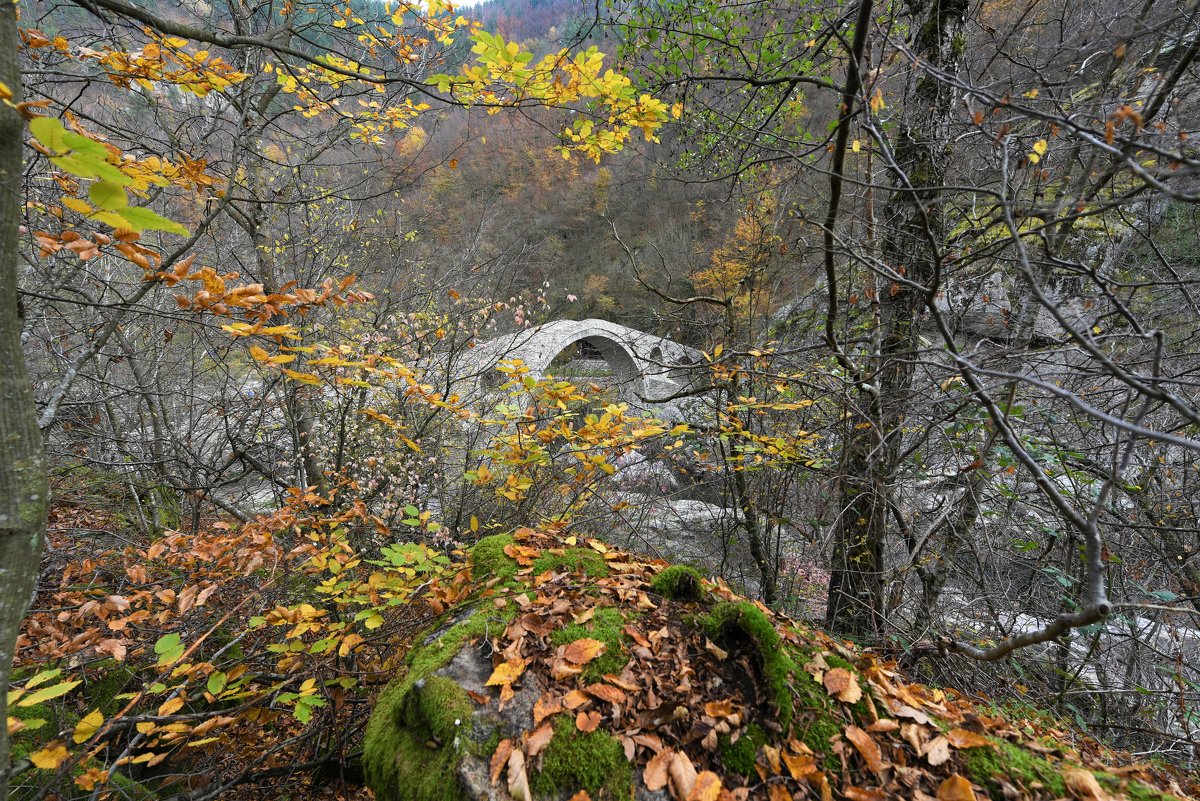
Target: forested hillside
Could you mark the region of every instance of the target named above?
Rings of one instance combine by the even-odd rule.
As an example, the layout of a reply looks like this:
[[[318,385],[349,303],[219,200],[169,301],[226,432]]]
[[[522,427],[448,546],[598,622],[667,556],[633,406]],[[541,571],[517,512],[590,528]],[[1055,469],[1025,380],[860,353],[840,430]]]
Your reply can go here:
[[[0,9],[0,671],[8,736],[0,736],[0,796],[20,799],[441,798],[912,801],[1168,799],[1194,796],[1200,696],[1200,364],[1197,8],[1172,0],[1122,6],[1051,0],[656,1],[494,0],[463,9],[443,0],[20,1]]]

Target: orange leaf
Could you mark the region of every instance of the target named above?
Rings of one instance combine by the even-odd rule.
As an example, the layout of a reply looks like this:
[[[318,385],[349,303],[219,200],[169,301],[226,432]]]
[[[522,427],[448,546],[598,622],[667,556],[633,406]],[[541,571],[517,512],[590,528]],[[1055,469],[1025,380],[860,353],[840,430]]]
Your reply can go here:
[[[587,695],[583,692],[579,690],[571,690],[563,700],[563,706],[567,709],[573,711],[586,704],[590,701]]]
[[[595,730],[598,726],[601,719],[601,714],[595,710],[590,712],[579,712],[576,718],[576,726],[580,732],[589,733]]]
[[[793,801],[793,798],[789,791],[781,784],[776,783],[769,785],[768,792],[768,797],[769,801]]]
[[[687,797],[687,801],[717,801],[722,791],[721,779],[714,773],[710,771],[703,771],[698,775],[691,791]]]
[[[705,713],[709,716],[714,718],[729,717],[733,712],[733,702],[729,699],[709,702],[705,705]]]
[[[939,784],[937,795],[938,801],[976,801],[976,796],[969,780],[956,773]]]
[[[544,719],[563,710],[563,699],[558,697],[553,697],[547,693],[542,696],[535,702],[533,710],[534,725],[539,726]]]
[[[667,748],[654,755],[647,763],[643,775],[643,781],[649,791],[656,792],[666,786],[668,781],[668,766],[674,755],[674,750]]]
[[[56,740],[51,742],[44,748],[29,755],[30,761],[37,767],[46,770],[56,769],[60,764],[68,758],[69,753],[61,741]]]
[[[842,702],[852,704],[860,700],[862,696],[862,691],[853,675],[847,670],[843,668],[835,668],[828,671],[824,677],[824,685],[829,694],[836,697]]]
[[[967,730],[959,728],[955,728],[950,730],[946,735],[952,745],[960,749],[966,749],[989,746],[992,746],[992,742],[986,737],[980,734]]]
[[[513,748],[512,741],[508,739],[504,739],[499,743],[495,752],[491,760],[490,769],[490,780],[494,786],[498,781],[501,773],[507,764]]]
[[[886,801],[887,797],[887,793],[881,788],[865,788],[854,786],[845,786],[842,792],[851,801]]]
[[[549,723],[545,723],[527,736],[526,747],[531,758],[539,753],[548,745],[553,736],[554,732],[553,726]]]
[[[881,773],[883,768],[882,755],[879,747],[869,733],[858,727],[852,725],[845,728],[845,736],[855,747],[864,760],[871,771],[877,774]]]
[[[810,754],[802,755],[795,755],[785,752],[782,756],[783,761],[792,777],[797,780],[806,780],[817,770],[814,757]]]
[[[566,645],[563,653],[566,660],[577,665],[584,665],[605,652],[606,647],[603,642],[589,638],[583,638]]]
[[[618,688],[603,684],[595,683],[585,687],[585,692],[599,699],[610,703],[617,704],[622,703],[626,698],[626,694]]]

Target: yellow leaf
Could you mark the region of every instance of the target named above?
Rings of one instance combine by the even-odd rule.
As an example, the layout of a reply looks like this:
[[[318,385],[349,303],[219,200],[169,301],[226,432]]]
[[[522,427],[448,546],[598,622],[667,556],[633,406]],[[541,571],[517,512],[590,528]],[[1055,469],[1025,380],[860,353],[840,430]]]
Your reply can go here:
[[[853,153],[859,153],[861,149],[861,144],[860,140],[856,139],[851,143],[851,148]]]
[[[289,377],[304,384],[316,385],[320,383],[320,378],[314,374],[299,372],[285,368],[282,371]]]
[[[57,740],[52,742],[43,749],[29,755],[29,759],[36,767],[47,770],[54,770],[69,757],[69,753],[62,742]]]
[[[8,101],[12,99],[13,93],[10,87],[2,81],[0,81],[0,101]]]
[[[181,696],[176,696],[169,699],[158,708],[158,715],[165,716],[173,714],[181,709],[185,703]]]
[[[526,665],[525,659],[515,659],[504,662],[496,667],[486,683],[487,686],[506,685],[513,683],[524,672]]]
[[[81,214],[89,214],[95,209],[88,203],[79,198],[69,197],[63,197],[60,202],[66,207]]]
[[[269,362],[271,357],[269,353],[264,349],[256,345],[250,347],[249,351],[251,356],[257,361],[262,362]]]
[[[79,721],[74,730],[73,739],[76,744],[84,743],[92,737],[104,722],[104,715],[97,709],[87,715]]]
[[[881,89],[877,88],[870,99],[869,106],[872,113],[877,113],[884,108],[886,108],[886,104],[883,98],[883,94]]]
[[[1037,98],[1039,94],[1039,89],[1035,88],[1023,94],[1024,97],[1032,99]]]
[[[962,776],[956,773],[942,782],[938,787],[937,796],[938,801],[976,801],[976,797],[970,782]]]

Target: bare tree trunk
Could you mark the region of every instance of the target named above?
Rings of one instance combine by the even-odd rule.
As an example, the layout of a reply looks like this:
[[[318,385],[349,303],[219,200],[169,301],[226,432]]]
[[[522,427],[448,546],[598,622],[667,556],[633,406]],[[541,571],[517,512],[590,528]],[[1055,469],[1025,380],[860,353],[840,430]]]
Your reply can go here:
[[[0,720],[7,720],[6,696],[14,656],[16,639],[36,581],[48,510],[48,489],[42,441],[20,342],[21,327],[16,275],[21,199],[21,172],[24,122],[18,112],[8,104],[0,105]],[[12,103],[20,100],[21,84],[17,50],[16,5],[3,2],[0,6],[0,82],[13,94]],[[6,725],[0,728],[0,798],[8,798],[8,773],[10,756]]]
[[[883,616],[883,553],[888,529],[889,493],[898,465],[904,423],[912,400],[913,376],[920,348],[919,333],[926,307],[937,291],[944,228],[939,201],[949,155],[950,119],[955,98],[952,87],[933,72],[957,74],[962,58],[962,32],[967,0],[910,0],[914,38],[910,51],[915,65],[901,108],[893,150],[893,190],[884,210],[880,256],[883,266],[897,275],[879,276],[880,347],[856,393],[839,480],[840,501],[826,619],[829,629],[866,636],[878,632]]]

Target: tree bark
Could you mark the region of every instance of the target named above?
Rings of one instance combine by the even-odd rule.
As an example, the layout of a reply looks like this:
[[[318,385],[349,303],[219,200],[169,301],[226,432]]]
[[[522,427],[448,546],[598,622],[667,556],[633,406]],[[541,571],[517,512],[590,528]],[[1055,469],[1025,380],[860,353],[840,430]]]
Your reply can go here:
[[[899,279],[882,272],[879,279],[879,350],[872,356],[866,379],[856,384],[837,489],[840,501],[825,625],[834,630],[859,636],[878,634],[883,618],[883,561],[888,525],[888,493],[898,465],[906,413],[912,401],[913,376],[920,349],[919,331],[927,306],[937,292],[941,263],[940,245],[945,233],[940,208],[940,193],[945,177],[950,145],[950,120],[956,95],[950,85],[933,73],[957,74],[962,60],[962,31],[968,0],[909,0],[914,36],[909,54],[915,64],[900,108],[893,151],[893,188],[883,214],[880,259]]]
[[[0,721],[7,720],[6,695],[14,657],[16,639],[36,582],[48,511],[48,489],[44,450],[20,342],[21,327],[16,275],[22,195],[21,183],[24,122],[19,114],[9,103],[0,105]],[[12,94],[11,103],[20,102],[21,78],[18,63],[16,5],[0,2],[0,80]],[[7,798],[10,755],[6,725],[0,728],[0,798]]]

